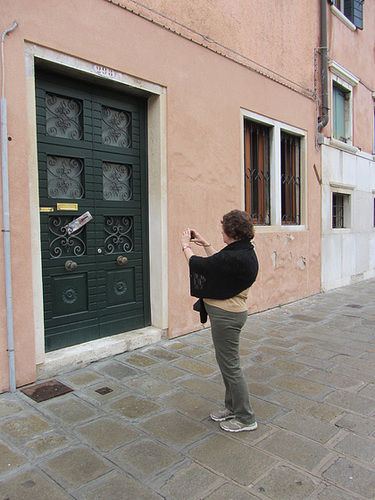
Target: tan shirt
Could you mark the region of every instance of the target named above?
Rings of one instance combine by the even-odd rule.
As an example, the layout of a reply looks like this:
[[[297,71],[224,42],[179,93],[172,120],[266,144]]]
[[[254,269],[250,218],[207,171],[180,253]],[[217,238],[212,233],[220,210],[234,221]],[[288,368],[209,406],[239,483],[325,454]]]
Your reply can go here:
[[[250,287],[241,292],[237,295],[231,298],[223,300],[213,299],[209,299],[207,298],[203,299],[205,303],[212,306],[217,307],[224,310],[232,312],[243,312],[248,310],[246,302],[247,300],[248,294]]]

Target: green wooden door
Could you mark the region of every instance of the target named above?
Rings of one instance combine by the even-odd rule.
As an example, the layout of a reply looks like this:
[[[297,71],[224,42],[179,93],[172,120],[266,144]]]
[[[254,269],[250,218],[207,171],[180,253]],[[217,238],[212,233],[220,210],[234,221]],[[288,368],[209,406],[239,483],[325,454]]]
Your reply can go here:
[[[46,351],[54,350],[145,326],[150,324],[148,251],[147,186],[145,143],[145,104],[144,100],[74,80],[57,78],[37,71],[36,99],[42,260]],[[87,211],[91,212],[92,220],[72,234],[68,234],[67,224]]]

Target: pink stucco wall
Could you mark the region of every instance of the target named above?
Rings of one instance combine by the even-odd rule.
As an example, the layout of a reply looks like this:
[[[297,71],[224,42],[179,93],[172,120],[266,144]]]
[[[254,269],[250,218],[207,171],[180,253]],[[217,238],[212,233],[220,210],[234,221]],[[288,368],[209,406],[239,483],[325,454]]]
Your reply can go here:
[[[205,2],[178,0],[149,0],[143,3],[233,50],[223,48],[153,12],[145,10],[129,0],[121,3],[160,23],[154,23],[103,0],[33,0],[2,0],[0,7],[0,31],[4,31],[17,19],[19,26],[6,40],[6,95],[8,102],[8,135],[13,138],[9,145],[12,258],[17,384],[21,385],[33,381],[35,374],[34,335],[30,249],[34,235],[30,233],[30,210],[36,209],[29,200],[29,175],[26,167],[30,141],[34,140],[25,118],[27,107],[24,42],[30,42],[164,86],[167,90],[168,242],[169,300],[169,336],[174,337],[199,328],[198,317],[190,308],[194,301],[189,297],[187,265],[180,249],[180,233],[188,226],[194,227],[207,237],[217,249],[221,247],[220,215],[233,208],[243,208],[243,185],[241,133],[241,107],[307,131],[306,168],[307,225],[303,231],[257,229],[255,243],[260,262],[260,275],[249,296],[249,312],[256,312],[320,292],[320,187],[313,169],[315,163],[319,169],[319,152],[315,149],[316,105],[309,92],[308,97],[287,87],[314,89],[314,48],[318,43],[320,2],[279,2],[276,10],[274,1],[238,0],[231,2],[220,0]],[[0,390],[7,390],[7,360],[4,292],[2,288],[0,308]],[[188,35],[199,43],[194,43],[158,25],[163,24]],[[204,48],[203,43],[228,57]],[[259,62],[273,72],[255,65],[252,61]],[[2,274],[3,256],[0,250],[0,270]],[[260,70],[274,79],[262,76]],[[230,58],[237,59],[241,64],[234,63]],[[240,58],[234,51],[246,56]]]

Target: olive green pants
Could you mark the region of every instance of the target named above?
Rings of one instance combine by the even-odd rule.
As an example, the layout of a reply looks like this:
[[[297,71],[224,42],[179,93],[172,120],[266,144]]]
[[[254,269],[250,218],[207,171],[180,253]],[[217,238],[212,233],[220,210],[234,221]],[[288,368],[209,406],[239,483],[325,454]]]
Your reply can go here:
[[[240,366],[239,345],[240,332],[247,319],[247,311],[237,313],[233,312],[229,312],[213,306],[204,304],[210,319],[213,343],[215,348],[216,359],[222,375],[225,386],[225,407],[234,413],[239,421],[245,424],[251,424],[255,422],[255,415],[251,407],[249,393],[247,384]]]

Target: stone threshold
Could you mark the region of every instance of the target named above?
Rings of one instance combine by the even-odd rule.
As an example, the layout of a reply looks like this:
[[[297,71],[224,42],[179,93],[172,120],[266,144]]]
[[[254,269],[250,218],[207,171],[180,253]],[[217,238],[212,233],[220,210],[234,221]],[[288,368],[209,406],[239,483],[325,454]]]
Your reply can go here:
[[[74,370],[82,368],[93,362],[126,352],[132,351],[139,348],[156,343],[167,338],[166,332],[160,329],[153,327],[145,327],[145,328],[134,330],[120,334],[92,341],[46,353],[44,362],[37,365],[37,381],[44,380]]]

